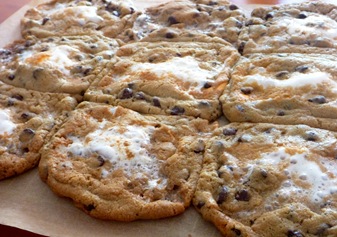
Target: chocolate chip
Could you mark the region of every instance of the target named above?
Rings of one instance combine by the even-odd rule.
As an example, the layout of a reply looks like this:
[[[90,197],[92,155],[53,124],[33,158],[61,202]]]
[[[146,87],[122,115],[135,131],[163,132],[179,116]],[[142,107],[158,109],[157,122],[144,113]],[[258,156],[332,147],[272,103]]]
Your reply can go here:
[[[171,110],[171,115],[181,115],[185,113],[185,109],[181,107],[177,106],[174,106]]]
[[[198,203],[196,206],[198,209],[201,209],[205,204],[206,203],[201,201],[199,202]]]
[[[218,195],[217,202],[217,204],[221,204],[227,200],[228,196],[228,188],[226,187],[222,187]]]
[[[174,34],[171,32],[167,32],[165,35],[166,38],[170,39],[174,38]]]
[[[209,107],[210,105],[211,104],[207,101],[200,101],[199,104],[200,107]]]
[[[288,230],[287,235],[289,237],[304,237],[304,236],[300,231],[294,230]]]
[[[251,198],[249,192],[247,190],[243,189],[244,190],[241,190],[237,192],[236,191],[235,198],[236,200],[240,201],[244,201],[248,202],[250,199]]]
[[[265,20],[272,19],[274,17],[274,13],[273,12],[269,12],[265,17]]]
[[[307,100],[310,102],[318,104],[322,104],[327,103],[327,101],[325,97],[323,96],[317,96],[315,97]]]
[[[97,159],[99,163],[99,165],[100,167],[104,165],[105,163],[105,161],[102,156],[98,156]]]
[[[29,148],[27,147],[26,147],[21,150],[25,153],[28,153],[29,152]]]
[[[211,86],[212,88],[212,83],[208,82],[206,82],[203,87],[206,89],[210,88]]]
[[[137,92],[134,97],[138,100],[145,100],[146,98],[145,99],[145,94],[142,92]]]
[[[238,236],[242,235],[241,234],[241,230],[234,228],[232,228],[231,231],[232,231]]]
[[[0,49],[0,56],[8,56],[12,54],[12,52],[6,49]]]
[[[27,48],[33,45],[35,43],[31,40],[26,40],[25,44],[23,45]]]
[[[307,18],[307,15],[304,13],[300,13],[298,16],[299,19],[303,19]]]
[[[30,116],[28,113],[22,113],[20,117],[25,120],[26,120],[31,117]]]
[[[35,133],[32,129],[28,128],[27,128],[23,130],[23,133],[30,135],[35,135]]]
[[[14,80],[15,79],[15,75],[14,74],[10,74],[8,77],[9,80]]]
[[[247,95],[252,93],[253,89],[252,87],[243,87],[240,89],[243,94]]]
[[[317,141],[319,138],[318,134],[316,132],[312,131],[307,131],[304,136],[304,138],[308,141]]]
[[[22,95],[18,94],[15,94],[10,97],[13,98],[17,100],[22,101],[24,99]]]
[[[89,211],[89,212],[95,209],[95,206],[92,204],[88,204],[90,205],[84,205],[85,210]]]
[[[302,65],[301,66],[297,66],[295,69],[295,71],[303,73],[304,72],[308,70],[310,68],[308,66]]]
[[[230,6],[229,4],[229,9],[233,11],[239,9],[238,6],[237,6],[233,4],[231,4]]]
[[[225,128],[223,131],[223,133],[225,136],[236,135],[237,131],[237,129],[233,128]]]
[[[177,24],[180,22],[178,21],[177,20],[175,17],[172,16],[170,16],[167,21],[168,21],[169,25]]]
[[[161,104],[159,98],[155,97],[156,98],[153,98],[152,102],[153,100],[153,105],[160,108],[161,106]]]
[[[133,95],[133,90],[129,88],[125,88],[122,92],[121,96],[120,94],[120,99],[128,99],[132,97]]]
[[[44,25],[51,19],[47,17],[45,17],[44,19],[43,17],[42,24],[43,25]]]
[[[245,44],[245,42],[241,42],[238,48],[238,52],[242,55],[244,50]]]
[[[263,178],[267,178],[268,174],[268,172],[266,170],[262,169],[260,173]]]
[[[49,47],[47,46],[45,46],[41,48],[40,52],[45,52],[49,50]]]
[[[286,113],[282,110],[279,110],[277,113],[278,116],[284,116],[285,114]]]
[[[279,72],[275,75],[277,79],[278,78],[282,78],[289,74],[289,72],[287,71],[281,71]]]

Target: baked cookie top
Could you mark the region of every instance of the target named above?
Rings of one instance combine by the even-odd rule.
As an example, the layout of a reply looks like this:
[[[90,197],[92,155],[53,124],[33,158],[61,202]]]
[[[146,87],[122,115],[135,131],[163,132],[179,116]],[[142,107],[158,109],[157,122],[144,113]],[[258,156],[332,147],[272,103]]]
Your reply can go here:
[[[305,125],[283,125],[265,124],[233,123],[218,129],[207,143],[203,167],[201,172],[193,202],[198,211],[200,211],[205,219],[212,221],[225,236],[233,237],[240,236],[250,237],[257,236],[261,237],[284,236],[335,236],[337,223],[337,193],[336,148],[337,144],[336,133],[325,130],[312,128]]]
[[[183,212],[190,204],[201,167],[203,155],[205,139],[208,135],[212,126],[205,120],[188,117],[142,115],[136,112],[120,107],[115,107],[108,105],[82,102],[44,148],[42,152],[42,159],[39,166],[41,177],[57,194],[73,199],[76,205],[90,215],[98,218],[123,221],[130,221],[138,219],[154,219],[172,216]]]
[[[138,16],[132,27],[123,33],[123,40],[127,42],[138,41],[149,35],[151,33],[163,28],[168,28],[179,29],[196,34],[196,33],[224,39],[232,43],[236,43],[237,39],[245,18],[241,9],[235,5],[226,0],[218,0],[214,1],[204,0],[200,1],[188,0],[179,0],[175,1],[171,1],[145,9],[143,13]]]
[[[337,97],[337,76],[336,57],[332,55],[304,54],[272,54],[268,55],[256,54],[248,58],[242,58],[233,69],[230,82],[220,99],[222,103],[224,113],[230,121],[243,122],[267,122],[281,124],[306,124],[313,127],[323,128],[337,131],[337,127],[336,116],[337,112],[335,104]]]
[[[36,166],[40,158],[39,151],[48,135],[55,126],[62,122],[68,112],[75,108],[78,99],[65,94],[58,94],[42,93],[13,87],[0,82],[0,179],[2,179],[23,173],[23,172]]]
[[[288,4],[263,8],[257,8],[252,11],[252,18],[248,20],[243,28],[239,38],[240,44],[240,49],[244,55],[255,53],[276,53],[280,52],[293,53],[320,53],[331,54],[337,52],[337,24],[336,20],[337,12],[337,6],[332,4],[325,3],[317,1],[310,1],[298,4]]]
[[[125,45],[120,48],[116,54],[118,57],[117,62],[109,66],[110,72],[101,79],[96,80],[89,88],[85,94],[85,99],[97,102],[103,102],[126,107],[142,113],[176,115],[185,115],[203,118],[213,120],[217,118],[221,113],[219,98],[228,81],[229,70],[235,63],[239,57],[237,51],[227,42],[215,40],[213,43],[210,37],[207,42],[139,42]]]
[[[98,76],[106,62],[113,57],[118,47],[118,43],[114,40],[103,37],[95,36],[71,36],[67,37],[52,37],[41,39],[32,38],[27,40],[22,40],[16,41],[0,50],[0,80],[8,84],[28,89],[46,92],[55,92],[77,94],[83,93],[94,79]]]
[[[54,36],[84,35],[101,34],[108,37],[114,38],[132,23],[134,18],[139,14],[131,1],[119,0],[111,0],[107,1],[103,0],[94,0],[90,1],[84,0],[55,0],[41,4],[34,8],[29,9],[21,21],[21,29],[22,35],[26,38],[33,35],[39,38]]]

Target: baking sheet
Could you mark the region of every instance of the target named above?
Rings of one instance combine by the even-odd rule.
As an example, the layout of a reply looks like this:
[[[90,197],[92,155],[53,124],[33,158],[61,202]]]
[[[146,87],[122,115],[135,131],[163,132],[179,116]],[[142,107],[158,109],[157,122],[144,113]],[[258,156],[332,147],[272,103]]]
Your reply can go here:
[[[94,219],[75,207],[69,199],[61,198],[57,196],[40,179],[36,168],[26,173],[17,177],[11,178],[0,182],[0,224],[16,227],[36,233],[48,236],[77,237],[94,236],[98,236],[102,237],[107,236],[136,236],[140,237],[144,236],[148,237],[155,236],[196,237],[201,236],[214,237],[221,236],[220,232],[210,223],[203,220],[193,207],[188,208],[185,213],[175,217],[151,221],[138,221],[127,223],[109,221],[105,221]],[[34,0],[24,7],[0,25],[0,48],[16,39],[20,39],[19,28],[19,21],[27,9],[42,2],[44,0]],[[138,2],[141,6],[145,7],[167,1],[168,0],[144,0]],[[255,5],[246,5],[245,8],[248,13]]]

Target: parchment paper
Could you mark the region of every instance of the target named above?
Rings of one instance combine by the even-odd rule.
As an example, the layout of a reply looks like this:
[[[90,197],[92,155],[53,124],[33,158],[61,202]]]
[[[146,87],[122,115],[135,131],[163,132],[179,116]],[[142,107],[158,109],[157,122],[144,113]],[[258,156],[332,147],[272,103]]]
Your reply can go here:
[[[11,178],[0,182],[0,224],[16,227],[36,233],[48,236],[72,237],[93,236],[97,236],[102,237],[106,236],[127,237],[131,236],[144,237],[160,236],[163,237],[169,236],[180,237],[214,237],[221,236],[219,231],[211,224],[202,219],[201,215],[191,206],[184,214],[175,217],[152,221],[138,221],[127,223],[97,220],[91,217],[75,207],[70,200],[56,196],[45,183],[40,180],[37,169],[34,169],[26,173],[17,177]],[[45,0],[33,0],[30,4],[24,7],[0,25],[0,48],[16,39],[20,39],[19,27],[19,23],[26,10]],[[144,0],[139,2],[140,6],[145,7],[167,1],[168,0]],[[245,7],[246,11],[250,11],[253,6],[240,6]]]
[[[72,237],[91,236],[97,236],[101,237],[108,236],[124,237],[133,236],[143,237],[160,236],[184,236],[188,237],[207,236],[212,237],[221,236],[217,229],[210,223],[203,220],[192,206],[183,214],[176,217],[152,221],[137,221],[129,223],[106,221],[95,219],[89,216],[74,206],[71,200],[59,197],[54,194],[45,183],[40,180],[37,169],[34,169],[24,174],[7,180],[0,181],[0,224],[11,226],[48,236]],[[33,0],[29,5],[25,6],[0,25],[0,48],[16,39],[20,39],[19,27],[19,23],[26,10],[35,5],[42,2],[44,0]],[[141,1],[143,7],[163,2],[166,0]]]

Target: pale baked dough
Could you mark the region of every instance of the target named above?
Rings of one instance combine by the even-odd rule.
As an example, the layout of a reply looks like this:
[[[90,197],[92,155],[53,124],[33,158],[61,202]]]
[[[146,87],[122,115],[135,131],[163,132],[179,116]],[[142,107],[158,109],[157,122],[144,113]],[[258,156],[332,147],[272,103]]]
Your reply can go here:
[[[305,125],[284,125],[240,123],[233,123],[218,129],[206,144],[204,161],[193,202],[196,208],[205,219],[214,223],[224,236],[233,237],[280,237],[299,236],[312,237],[337,235],[337,182],[336,159],[337,133],[319,129],[315,129]]]
[[[13,87],[0,82],[0,179],[2,179],[17,175],[37,166],[40,158],[39,150],[50,135],[51,131],[60,124],[66,117],[68,112],[73,110],[81,98],[72,97],[66,94],[56,94],[44,93],[18,88]]]
[[[213,127],[205,120],[187,117],[143,115],[128,109],[108,105],[82,102],[44,148],[39,168],[42,179],[59,195],[71,198],[77,206],[90,215],[97,218],[122,221],[130,221],[140,219],[157,219],[177,215],[183,212],[190,204],[201,167],[203,156],[205,140]]]

